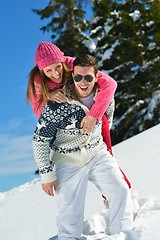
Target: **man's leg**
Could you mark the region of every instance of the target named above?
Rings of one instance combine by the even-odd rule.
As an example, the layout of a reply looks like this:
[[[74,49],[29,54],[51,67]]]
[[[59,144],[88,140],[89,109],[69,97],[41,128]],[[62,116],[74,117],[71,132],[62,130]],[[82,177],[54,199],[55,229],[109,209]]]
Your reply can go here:
[[[131,195],[130,191],[126,182],[123,178],[123,177],[115,160],[109,152],[105,150],[101,150],[93,160],[93,164],[89,174],[89,180],[93,182],[97,187],[101,193],[102,195],[106,196],[109,201],[110,216],[109,217],[109,225],[110,233],[113,234],[121,232],[119,231],[124,231],[133,227],[133,211]]]
[[[102,118],[102,134],[103,140],[106,144],[108,150],[111,154],[112,156],[113,154],[112,149],[112,145],[111,140],[109,126],[107,116],[104,114]],[[131,188],[131,184],[129,180],[125,174],[119,166],[121,173],[122,171],[123,176],[125,180],[128,185],[129,188]]]
[[[84,209],[86,191],[88,180],[88,171],[86,167],[87,166],[85,166],[81,168],[72,166],[68,164],[63,164],[60,163],[56,164],[56,173],[58,184],[57,194],[56,195],[57,199],[57,203],[59,210],[59,215],[57,219],[57,224],[59,232],[58,236],[58,240],[72,240],[80,238],[82,231],[83,227]]]

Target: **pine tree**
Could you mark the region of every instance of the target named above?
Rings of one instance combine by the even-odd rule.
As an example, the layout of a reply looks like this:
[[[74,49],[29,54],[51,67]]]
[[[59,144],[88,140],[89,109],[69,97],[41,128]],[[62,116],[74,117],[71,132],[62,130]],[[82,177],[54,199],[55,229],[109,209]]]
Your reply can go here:
[[[116,108],[114,125],[112,129],[112,138],[113,144],[117,143],[142,131],[160,122],[160,86],[159,82],[160,74],[160,63],[159,59],[160,53],[160,31],[160,7],[159,0],[151,1],[147,0],[143,1],[133,0],[126,1],[122,4],[115,1],[107,1],[106,8],[105,7],[105,1],[101,0],[102,1],[94,1],[94,8],[93,6],[96,21],[92,22],[92,30],[91,32],[96,42],[96,54],[98,57],[100,66],[102,70],[108,70],[108,72],[116,81],[117,79],[118,87],[116,93]]]
[[[83,9],[83,5],[81,4],[87,4],[87,0],[82,1],[80,0],[75,0],[77,1],[71,0],[56,0],[58,1],[51,0],[47,6],[43,9],[41,10],[33,9],[34,12],[40,16],[42,20],[46,18],[49,19],[49,23],[47,25],[40,28],[43,32],[51,32],[51,36],[52,42],[58,46],[58,47],[64,51],[65,55],[73,56],[77,56],[78,54],[85,53],[89,52],[88,48],[85,45],[85,40],[88,39],[86,34],[84,33],[87,31],[88,27],[88,21],[84,20],[85,12]]]

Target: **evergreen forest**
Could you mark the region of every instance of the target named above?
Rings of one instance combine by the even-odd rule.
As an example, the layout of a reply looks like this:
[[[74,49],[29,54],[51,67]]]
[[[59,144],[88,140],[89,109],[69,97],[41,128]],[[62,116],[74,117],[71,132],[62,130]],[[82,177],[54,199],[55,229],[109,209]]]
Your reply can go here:
[[[40,29],[44,34],[49,31],[51,38],[51,42],[55,44],[64,52],[66,56],[70,56],[75,57],[83,53],[89,53],[93,55],[97,58],[99,65],[99,69],[105,72],[116,80],[118,86],[115,95],[115,101],[116,105],[113,125],[111,131],[112,145],[116,144],[157,124],[160,123],[160,0],[127,0],[123,1],[103,0],[50,0],[44,9],[32,9],[32,11],[40,17],[42,25]],[[43,26],[43,19],[48,23]]]

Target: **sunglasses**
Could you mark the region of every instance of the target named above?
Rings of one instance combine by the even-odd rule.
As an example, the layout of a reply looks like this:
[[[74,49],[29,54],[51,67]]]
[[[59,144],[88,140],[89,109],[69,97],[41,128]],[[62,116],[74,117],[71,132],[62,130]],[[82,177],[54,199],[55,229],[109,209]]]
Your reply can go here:
[[[83,75],[77,75],[73,77],[74,81],[79,82],[84,78],[87,82],[92,82],[94,78],[93,76],[89,75],[81,76]]]

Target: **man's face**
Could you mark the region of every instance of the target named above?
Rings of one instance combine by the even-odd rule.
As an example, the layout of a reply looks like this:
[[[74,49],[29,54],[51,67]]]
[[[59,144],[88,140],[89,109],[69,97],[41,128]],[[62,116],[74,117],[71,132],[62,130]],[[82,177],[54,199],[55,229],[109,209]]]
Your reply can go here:
[[[76,93],[78,96],[79,97],[83,98],[87,97],[92,93],[95,83],[96,81],[97,83],[97,75],[95,75],[94,70],[95,69],[91,66],[87,66],[83,67],[79,66],[75,66],[74,69],[74,71],[72,75],[73,77],[73,79],[77,77],[78,78],[83,78],[79,81],[75,81],[74,79],[74,84]],[[90,80],[90,82],[88,82],[85,78]],[[93,77],[93,81],[92,79]],[[88,77],[89,76],[91,77]]]

